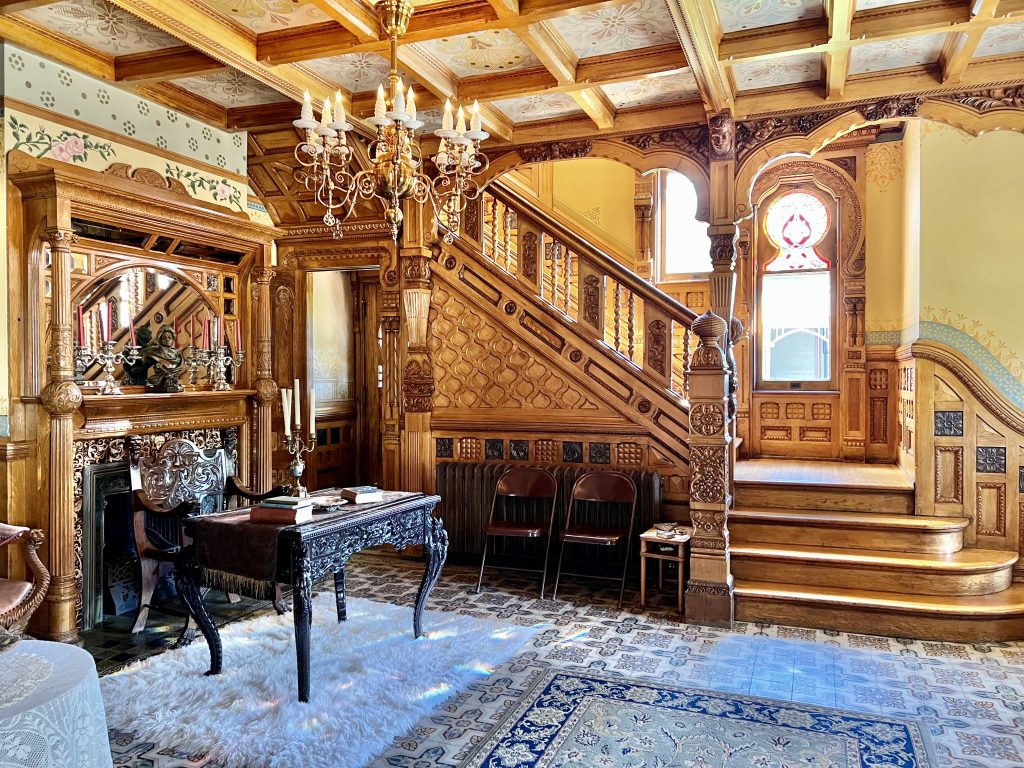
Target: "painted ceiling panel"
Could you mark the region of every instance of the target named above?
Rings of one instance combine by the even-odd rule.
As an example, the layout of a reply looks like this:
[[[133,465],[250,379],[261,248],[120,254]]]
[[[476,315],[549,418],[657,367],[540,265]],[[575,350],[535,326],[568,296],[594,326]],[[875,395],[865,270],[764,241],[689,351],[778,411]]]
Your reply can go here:
[[[623,5],[604,8],[583,13],[554,19],[552,23],[570,46],[578,58],[605,55],[679,41],[673,21],[664,0],[641,0]]]
[[[389,60],[382,56],[374,53],[355,53],[304,61],[304,66],[353,93],[376,90],[379,84],[386,81],[389,73]]]
[[[888,40],[865,44],[854,48],[850,54],[850,75],[892,70],[934,63],[938,58],[946,38],[946,34],[934,34]]]
[[[526,97],[493,101],[492,105],[516,123],[555,118],[576,114],[582,114],[582,110],[570,96],[562,93],[551,93]]]
[[[424,54],[458,77],[464,77],[495,72],[511,71],[542,65],[539,60],[525,43],[513,32],[506,30],[486,30],[476,33],[437,39],[410,46]]]
[[[222,16],[256,33],[260,33],[329,21],[329,17],[310,0],[201,0],[202,3]]]
[[[66,0],[54,4],[25,9],[16,15],[59,33],[70,37],[91,48],[113,56],[147,52],[183,45],[179,41],[122,10],[102,0]]]
[[[976,58],[1024,52],[1024,21],[991,27],[985,32],[975,53]]]
[[[820,18],[824,16],[822,0],[716,0],[721,26],[724,33],[764,27],[810,19]]]
[[[822,75],[821,54],[811,53],[767,60],[737,63],[732,69],[737,89],[741,91],[819,81]]]
[[[205,75],[183,78],[171,82],[201,97],[227,108],[251,106],[278,102],[286,100],[280,93],[241,73],[233,70],[226,70]]]
[[[856,0],[856,11],[862,11],[911,3],[916,2],[920,2],[920,0]]]
[[[602,86],[605,94],[617,109],[664,103],[689,101],[699,97],[699,92],[696,81],[691,71],[686,70],[672,75],[645,78]]]

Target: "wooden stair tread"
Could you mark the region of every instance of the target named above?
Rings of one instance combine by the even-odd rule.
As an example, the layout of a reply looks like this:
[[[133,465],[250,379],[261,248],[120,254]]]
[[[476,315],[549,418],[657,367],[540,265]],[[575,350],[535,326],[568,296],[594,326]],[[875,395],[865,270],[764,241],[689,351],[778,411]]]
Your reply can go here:
[[[950,531],[963,530],[971,524],[969,518],[958,518],[819,510],[808,510],[761,508],[753,509],[739,508],[729,511],[729,519],[733,521],[762,523],[796,523],[824,527],[860,527],[865,526],[875,528],[895,527],[904,530]]]
[[[1003,591],[985,595],[917,595],[766,582],[735,581],[736,597],[823,604],[831,607],[896,611],[916,614],[979,617],[997,617],[1024,613],[1024,584],[1015,584]]]
[[[803,545],[738,543],[730,546],[732,557],[747,557],[772,560],[809,561],[837,565],[847,565],[934,571],[945,571],[961,573],[994,571],[1011,567],[1019,559],[1016,553],[1004,550],[964,549],[950,554],[935,554],[878,550],[835,548]]]
[[[914,483],[895,465],[881,465],[828,461],[819,461],[788,459],[744,459],[735,464],[735,479],[738,486],[798,486],[806,489],[829,490],[855,489],[866,492],[913,493]]]

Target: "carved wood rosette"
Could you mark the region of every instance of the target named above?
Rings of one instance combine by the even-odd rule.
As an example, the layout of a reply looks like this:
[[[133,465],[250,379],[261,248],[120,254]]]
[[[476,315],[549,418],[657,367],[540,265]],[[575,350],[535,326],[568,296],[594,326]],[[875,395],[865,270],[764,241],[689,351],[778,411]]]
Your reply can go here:
[[[690,515],[694,530],[689,553],[689,580],[687,584],[685,613],[687,622],[715,626],[731,626],[734,619],[734,591],[729,555],[728,511],[731,505],[731,438],[728,415],[730,378],[725,351],[719,342],[728,328],[724,319],[708,311],[693,322],[692,329],[700,341],[691,358],[690,373]]]

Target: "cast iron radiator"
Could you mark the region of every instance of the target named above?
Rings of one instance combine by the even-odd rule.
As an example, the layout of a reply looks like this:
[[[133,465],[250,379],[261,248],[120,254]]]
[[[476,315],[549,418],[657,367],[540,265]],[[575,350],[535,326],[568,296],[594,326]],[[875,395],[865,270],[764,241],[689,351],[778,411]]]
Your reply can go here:
[[[498,478],[508,469],[525,465],[499,462],[443,462],[436,464],[436,492],[442,499],[436,511],[443,520],[449,535],[450,553],[467,561],[477,559],[482,552],[485,538],[483,534]],[[635,537],[659,520],[662,496],[661,477],[657,472],[633,470],[626,472],[637,485],[637,509],[632,552],[635,559],[637,547]],[[552,544],[552,558],[557,556],[558,532],[564,520],[573,484],[582,475],[594,469],[580,466],[557,465],[544,467],[552,472],[558,481],[558,497]],[[621,505],[586,503],[579,505],[580,521],[592,525],[624,525],[629,511]],[[498,537],[492,542],[499,557],[504,556],[509,560],[536,559],[543,553],[543,543],[535,540]],[[574,546],[567,549],[566,556],[578,562],[621,563],[621,553],[617,547],[586,547]],[[545,502],[506,498],[498,502],[507,504],[505,517],[512,520],[543,519]]]

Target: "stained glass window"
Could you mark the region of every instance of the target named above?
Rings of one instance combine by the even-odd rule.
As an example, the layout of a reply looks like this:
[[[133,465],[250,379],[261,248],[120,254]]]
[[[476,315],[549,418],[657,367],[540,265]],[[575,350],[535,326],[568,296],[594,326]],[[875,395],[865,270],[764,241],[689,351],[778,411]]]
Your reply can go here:
[[[779,197],[770,204],[764,215],[763,224],[769,247],[760,284],[761,335],[760,346],[760,378],[762,382],[827,382],[832,378],[831,332],[833,309],[831,263],[817,248],[828,234],[831,226],[829,207],[813,192],[794,190]]]
[[[818,196],[804,191],[793,191],[778,198],[769,207],[764,219],[765,233],[778,252],[765,266],[766,271],[808,270],[829,269],[830,263],[817,249],[818,244],[822,241],[829,229],[830,217],[828,208]]]

